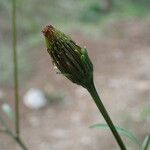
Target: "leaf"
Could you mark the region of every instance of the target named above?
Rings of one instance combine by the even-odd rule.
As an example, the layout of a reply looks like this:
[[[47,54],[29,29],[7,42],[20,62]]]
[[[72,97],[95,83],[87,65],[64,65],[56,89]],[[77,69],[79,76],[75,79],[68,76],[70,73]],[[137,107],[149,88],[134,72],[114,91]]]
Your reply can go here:
[[[145,137],[143,142],[142,145],[142,150],[148,150],[148,149],[150,142],[150,135]]]
[[[126,130],[120,127],[116,126],[115,127],[118,132],[119,133],[124,136],[126,137],[139,146],[139,149],[141,147],[139,141],[138,140],[133,134]],[[109,126],[106,124],[93,124],[95,125],[91,125],[90,128],[96,128],[105,129],[109,129]]]
[[[13,112],[9,104],[8,103],[4,103],[2,106],[2,109],[4,113],[8,116],[8,118],[14,121],[15,119],[15,117]]]

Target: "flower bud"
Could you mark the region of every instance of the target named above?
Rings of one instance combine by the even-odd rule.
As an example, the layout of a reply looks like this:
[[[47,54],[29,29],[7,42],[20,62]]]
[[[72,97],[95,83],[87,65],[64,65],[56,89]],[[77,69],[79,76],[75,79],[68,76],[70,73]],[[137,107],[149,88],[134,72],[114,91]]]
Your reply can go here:
[[[74,83],[75,83],[84,87],[88,87],[87,86],[93,79],[93,66],[92,64],[85,48],[82,48],[75,43],[70,37],[66,35],[62,32],[54,28],[53,26],[49,25],[42,30],[42,31],[46,41],[47,50],[50,55],[51,56],[54,63],[63,75],[65,76]]]

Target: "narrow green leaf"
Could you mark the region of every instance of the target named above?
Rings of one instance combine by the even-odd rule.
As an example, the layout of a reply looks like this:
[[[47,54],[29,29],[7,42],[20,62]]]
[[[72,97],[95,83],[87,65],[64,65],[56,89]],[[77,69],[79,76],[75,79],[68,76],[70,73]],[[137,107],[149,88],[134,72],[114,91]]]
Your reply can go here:
[[[15,119],[15,117],[13,112],[9,104],[8,103],[4,103],[2,106],[2,109],[4,113],[8,116],[8,118],[14,121]]]
[[[143,143],[142,144],[142,150],[148,150],[148,149],[150,142],[150,136],[146,136],[144,139]]]
[[[140,143],[138,140],[133,134],[126,130],[120,127],[116,126],[115,125],[116,130],[122,135],[126,137],[139,146],[140,149],[140,146],[141,148]],[[96,128],[105,129],[109,129],[109,126],[106,124],[93,124],[95,125],[91,125],[90,128]]]

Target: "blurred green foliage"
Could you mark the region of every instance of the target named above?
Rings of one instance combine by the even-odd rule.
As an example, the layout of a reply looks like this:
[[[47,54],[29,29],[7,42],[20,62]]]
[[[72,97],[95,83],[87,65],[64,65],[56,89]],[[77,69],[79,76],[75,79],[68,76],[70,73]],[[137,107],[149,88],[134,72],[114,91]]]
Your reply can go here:
[[[124,18],[139,17],[143,18],[150,15],[150,10],[149,8],[150,4],[150,0],[128,0],[124,1],[118,0],[113,0],[111,11],[104,12],[104,4],[105,0],[41,0],[25,0],[23,1],[17,0],[17,14],[18,44],[19,66],[19,70],[21,74],[21,81],[30,76],[31,72],[33,68],[31,58],[33,51],[41,41],[42,40],[41,29],[45,24],[52,24],[65,31],[65,32],[73,28],[79,28],[84,31],[92,32],[94,31],[89,30],[88,26],[95,28],[94,26],[102,23],[106,20],[113,19],[118,20]],[[12,35],[11,28],[11,0],[0,0],[0,43],[1,47],[0,50],[0,83],[11,83],[12,75],[13,74],[12,70],[12,66],[11,33]]]

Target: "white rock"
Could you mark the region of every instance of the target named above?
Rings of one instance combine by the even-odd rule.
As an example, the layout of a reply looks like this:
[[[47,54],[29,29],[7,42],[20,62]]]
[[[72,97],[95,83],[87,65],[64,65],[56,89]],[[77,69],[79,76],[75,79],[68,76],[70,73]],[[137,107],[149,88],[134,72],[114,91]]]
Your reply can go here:
[[[31,90],[30,88],[24,96],[23,99],[24,104],[29,108],[32,109],[39,109],[45,106],[47,102],[47,100],[44,94],[41,90],[35,88],[31,88]]]

